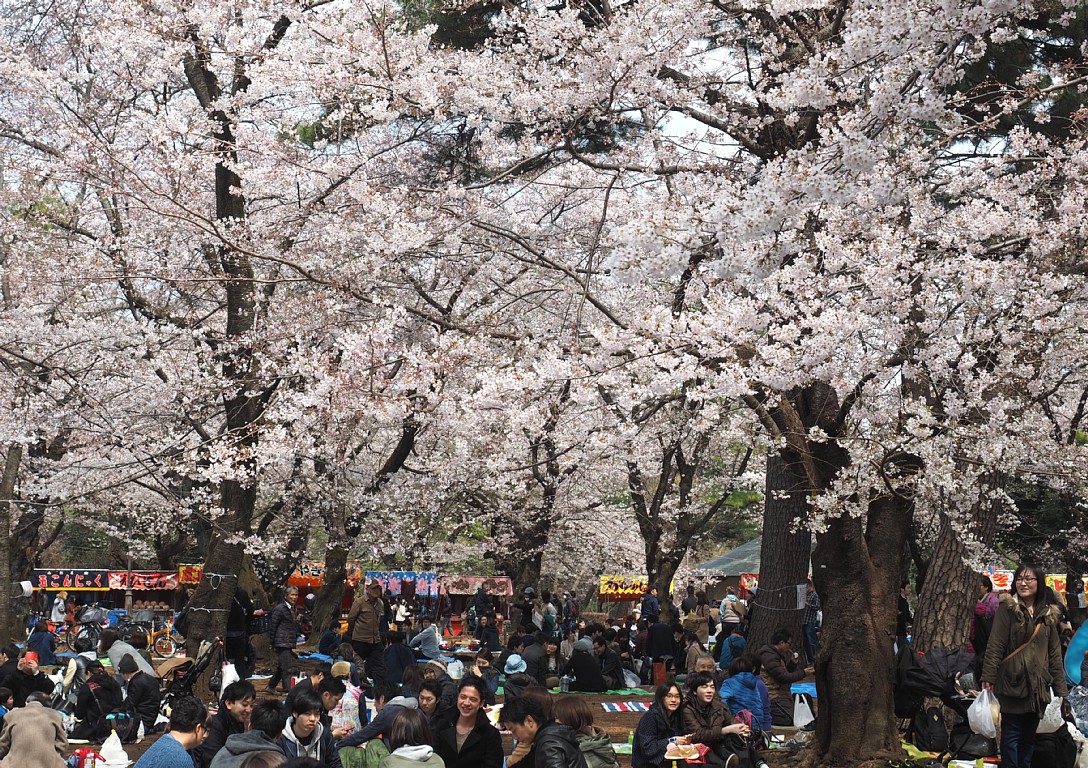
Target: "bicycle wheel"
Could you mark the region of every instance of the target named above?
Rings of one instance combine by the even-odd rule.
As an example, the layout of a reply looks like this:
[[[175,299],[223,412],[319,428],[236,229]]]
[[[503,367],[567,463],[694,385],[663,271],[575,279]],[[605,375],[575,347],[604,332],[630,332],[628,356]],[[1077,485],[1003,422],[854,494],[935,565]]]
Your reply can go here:
[[[119,639],[126,642],[131,642],[133,636],[138,633],[143,633],[145,638],[149,638],[152,631],[150,625],[139,622],[130,622],[118,626],[117,629]]]
[[[97,624],[89,623],[84,623],[77,625],[69,630],[68,635],[68,643],[70,648],[74,649],[81,638],[88,638],[96,647],[101,633],[101,629]]]
[[[173,656],[176,651],[176,646],[172,638],[167,634],[163,634],[156,638],[154,644],[154,651],[156,655],[162,658],[168,658]]]

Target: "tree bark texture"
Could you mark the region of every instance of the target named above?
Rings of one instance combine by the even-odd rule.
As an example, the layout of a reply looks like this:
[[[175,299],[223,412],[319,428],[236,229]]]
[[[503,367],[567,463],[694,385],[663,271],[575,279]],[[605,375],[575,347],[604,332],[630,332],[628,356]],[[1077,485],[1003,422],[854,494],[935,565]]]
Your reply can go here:
[[[893,648],[898,589],[900,556],[911,521],[910,502],[892,495],[871,501],[866,519],[840,518],[832,520],[825,533],[818,535],[813,557],[814,583],[824,607],[823,632],[816,656],[816,677],[819,711],[814,749],[807,757],[809,763],[834,766],[851,766],[862,760],[892,758],[901,752],[892,696],[894,672]]]
[[[809,500],[806,481],[796,465],[789,462],[779,453],[767,457],[765,489],[765,507],[760,556],[759,588],[754,596],[748,643],[755,650],[770,642],[772,634],[781,627],[790,630],[794,639],[793,648],[802,651],[801,626],[802,612],[796,609],[796,585],[803,584],[808,576],[812,536],[803,521],[807,521]]]
[[[0,585],[3,603],[0,607],[0,643],[5,644],[17,640],[22,641],[21,632],[16,620],[15,600],[10,597],[9,584],[14,581],[12,570],[12,518],[14,491],[23,450],[21,445],[13,444],[7,447],[2,476],[0,476],[0,532],[3,536],[3,541],[0,545]]]

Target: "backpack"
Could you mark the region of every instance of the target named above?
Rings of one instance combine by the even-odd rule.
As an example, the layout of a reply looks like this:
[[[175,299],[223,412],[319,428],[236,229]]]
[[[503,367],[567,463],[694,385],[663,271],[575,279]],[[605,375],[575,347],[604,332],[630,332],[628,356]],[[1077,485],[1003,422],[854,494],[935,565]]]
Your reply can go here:
[[[142,724],[132,707],[127,702],[108,713],[105,717],[113,731],[115,731],[123,743],[131,743],[136,741]]]
[[[913,744],[922,751],[942,753],[948,750],[948,735],[940,708],[936,707],[931,707],[917,713],[912,720],[911,729],[913,733]]]

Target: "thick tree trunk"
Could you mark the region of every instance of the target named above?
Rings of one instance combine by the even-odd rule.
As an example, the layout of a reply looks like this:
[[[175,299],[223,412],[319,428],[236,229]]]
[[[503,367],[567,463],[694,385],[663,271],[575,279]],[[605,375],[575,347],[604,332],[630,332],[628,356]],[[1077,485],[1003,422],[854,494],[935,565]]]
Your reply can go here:
[[[808,495],[804,476],[799,474],[797,466],[788,462],[780,453],[767,457],[764,518],[758,591],[752,601],[753,609],[748,641],[751,648],[758,649],[768,642],[778,628],[788,628],[794,636],[794,649],[801,650],[801,611],[797,610],[796,585],[805,583],[808,576],[812,536],[807,527],[795,528],[795,521],[806,521],[808,517]]]
[[[316,596],[313,619],[313,632],[319,637],[332,621],[339,618],[346,585],[346,568],[348,553],[346,547],[338,544],[330,544],[325,551],[325,562],[324,583]]]
[[[948,515],[941,511],[936,547],[926,570],[926,577],[920,593],[912,631],[912,643],[917,650],[924,653],[933,648],[964,648],[968,643],[977,593],[979,574],[967,564],[967,545],[963,532],[954,526]],[[983,489],[979,492],[980,500],[971,510],[968,519],[969,531],[979,543],[988,549],[992,544],[996,533],[999,505],[984,498]],[[1005,479],[994,477],[986,484],[991,487]]]
[[[895,496],[871,501],[867,519],[834,519],[818,538],[813,557],[814,583],[824,605],[823,633],[816,657],[816,681],[819,694],[815,750],[807,756],[807,762],[835,766],[851,766],[862,760],[892,758],[900,753],[892,696],[894,669],[893,648],[900,560],[911,518],[909,502]]]
[[[13,577],[12,568],[11,532],[14,491],[23,450],[21,445],[11,444],[6,451],[5,462],[0,480],[0,532],[4,536],[0,546],[0,597],[0,644],[6,644],[16,640],[23,641],[21,629],[17,623],[15,607],[15,601],[9,597],[9,583],[18,580]]]

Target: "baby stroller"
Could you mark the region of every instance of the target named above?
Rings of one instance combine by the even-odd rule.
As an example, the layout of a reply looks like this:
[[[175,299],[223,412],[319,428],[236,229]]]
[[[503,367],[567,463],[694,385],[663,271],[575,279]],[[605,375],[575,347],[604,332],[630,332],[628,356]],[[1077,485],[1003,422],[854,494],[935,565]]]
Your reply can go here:
[[[910,719],[905,739],[924,751],[939,752],[939,759],[974,759],[997,755],[996,741],[971,732],[966,713],[975,698],[963,692],[965,688],[973,688],[974,655],[962,649],[935,648],[924,654],[919,654],[906,645],[897,656],[897,671],[895,691],[896,717]],[[943,704],[954,712],[955,716],[950,732],[946,729],[943,714],[938,707],[925,708],[924,702],[927,697],[939,698]]]
[[[224,659],[223,641],[217,637],[210,641],[203,641],[195,658],[173,658],[162,666],[161,683],[163,691],[161,710],[164,714],[168,713],[175,699],[192,694],[197,680],[211,667],[213,671],[209,686],[214,692],[219,690]]]

